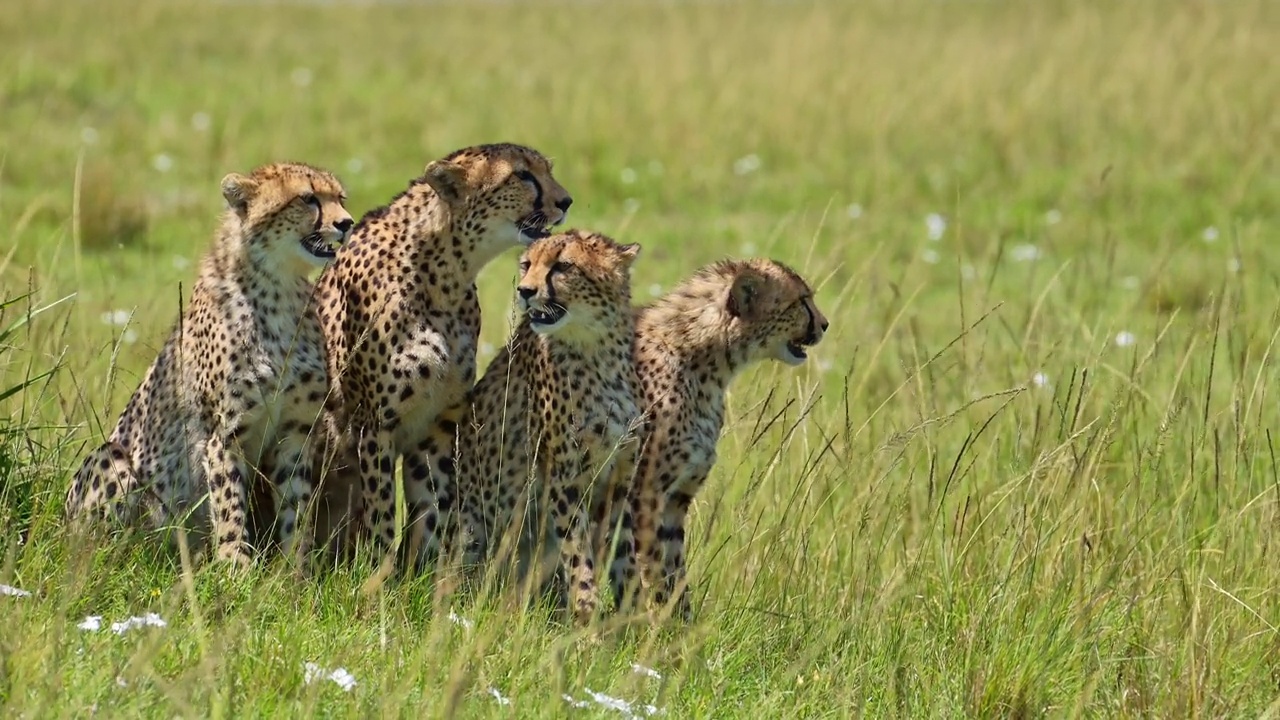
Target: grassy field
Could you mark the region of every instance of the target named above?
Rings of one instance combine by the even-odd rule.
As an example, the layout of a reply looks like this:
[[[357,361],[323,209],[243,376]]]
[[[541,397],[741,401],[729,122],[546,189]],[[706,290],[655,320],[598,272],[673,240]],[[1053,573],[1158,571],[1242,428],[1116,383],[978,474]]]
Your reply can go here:
[[[0,328],[23,322],[0,346],[0,390],[35,380],[0,404],[0,582],[32,594],[0,597],[0,705],[5,716],[622,717],[603,694],[677,718],[1157,716],[1251,717],[1280,709],[1280,489],[1277,360],[1280,199],[1280,5],[1260,0],[1230,2],[504,3],[393,4],[6,0],[0,17],[0,299],[32,294],[3,311]],[[375,599],[357,593],[368,568],[339,568],[305,584],[272,564],[234,581],[217,568],[184,572],[179,561],[143,542],[95,549],[68,543],[58,524],[67,481],[87,443],[100,442],[169,329],[219,212],[218,178],[272,159],[303,159],[339,172],[357,214],[386,201],[429,161],[465,144],[510,140],[543,149],[576,199],[571,223],[645,246],[633,280],[641,301],[721,256],[772,255],[808,275],[833,326],[804,368],[758,367],[735,384],[718,469],[695,507],[690,567],[698,616],[692,626],[610,633],[593,645],[543,613],[511,614],[493,597],[435,603],[425,581],[396,583]],[[483,274],[485,363],[507,332],[514,252]],[[357,685],[306,681],[306,662],[349,671]],[[151,611],[168,623],[114,634],[107,625]],[[25,323],[26,310],[76,295]],[[101,631],[80,629],[85,616],[103,616]]]

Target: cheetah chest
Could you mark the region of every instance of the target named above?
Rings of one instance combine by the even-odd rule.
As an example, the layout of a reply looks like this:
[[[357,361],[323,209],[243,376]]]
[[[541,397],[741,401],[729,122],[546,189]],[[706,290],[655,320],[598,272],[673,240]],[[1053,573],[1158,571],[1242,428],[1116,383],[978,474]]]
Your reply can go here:
[[[601,372],[582,373],[583,380],[580,393],[574,404],[574,410],[566,425],[566,430],[580,447],[590,470],[602,470],[611,465],[620,451],[636,443],[635,426],[640,412],[631,387],[623,376],[615,375],[607,377]]]
[[[326,373],[319,347],[319,334],[304,326],[282,341],[269,336],[251,350],[242,354],[244,360],[240,367],[231,368],[232,378],[245,384],[242,441],[246,450],[259,456],[270,449],[283,430],[306,430],[316,422],[321,413],[326,387]]]

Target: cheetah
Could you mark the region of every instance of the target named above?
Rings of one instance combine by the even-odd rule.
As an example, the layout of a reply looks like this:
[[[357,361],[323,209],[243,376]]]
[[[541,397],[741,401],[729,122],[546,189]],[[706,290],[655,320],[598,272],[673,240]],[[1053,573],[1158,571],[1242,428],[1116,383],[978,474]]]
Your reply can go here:
[[[641,387],[646,423],[633,486],[632,508],[636,548],[655,607],[664,608],[676,597],[675,611],[685,620],[690,618],[684,551],[686,517],[694,495],[702,488],[716,460],[716,444],[723,426],[725,393],[734,376],[751,363],[772,358],[796,367],[806,360],[806,348],[820,342],[829,324],[815,304],[812,290],[797,273],[780,263],[765,258],[712,263],[650,305],[637,309],[634,360]]]
[[[437,520],[453,507],[452,475],[457,422],[466,411],[466,394],[475,382],[476,356],[481,317],[475,278],[483,267],[503,251],[549,235],[547,228],[563,221],[573,199],[552,174],[552,163],[535,149],[513,144],[490,144],[465,148],[428,164],[424,172],[386,206],[366,213],[317,284],[328,366],[333,385],[326,424],[333,446],[326,452],[334,465],[326,477],[326,503],[334,505],[332,494],[356,486],[359,496],[347,508],[363,517],[363,528],[377,546],[390,551],[395,539],[395,459],[401,458],[411,541],[400,546],[402,554],[422,560],[439,551]],[[396,557],[386,556],[383,571],[395,566]]]
[[[630,303],[630,268],[640,249],[636,244],[620,245],[604,235],[574,230],[534,242],[522,255],[516,301],[521,317],[511,337],[473,390],[471,409],[458,434],[457,483],[461,497],[461,524],[470,557],[495,557],[498,542],[509,539],[526,548],[544,536],[550,553],[557,552],[576,624],[587,624],[599,606],[595,570],[603,528],[595,519],[609,499],[609,488],[628,487],[639,441],[639,392],[631,356],[634,321]],[[633,557],[629,533],[630,519],[621,519],[618,557]],[[626,580],[616,567],[615,589]],[[626,511],[625,494],[616,508]]]
[[[73,478],[65,506],[72,520],[113,518],[131,525],[145,517],[154,528],[190,514],[211,524],[217,558],[242,566],[249,564],[246,506],[259,471],[273,481],[280,541],[287,553],[306,554],[307,533],[294,533],[313,491],[313,427],[320,418],[328,385],[320,326],[313,307],[310,272],[330,261],[355,222],[344,206],[347,194],[339,180],[327,171],[305,164],[280,162],[259,167],[247,175],[229,173],[220,184],[227,207],[209,253],[203,258],[188,306],[121,415],[106,443],[90,452]],[[208,493],[208,507],[198,502]]]

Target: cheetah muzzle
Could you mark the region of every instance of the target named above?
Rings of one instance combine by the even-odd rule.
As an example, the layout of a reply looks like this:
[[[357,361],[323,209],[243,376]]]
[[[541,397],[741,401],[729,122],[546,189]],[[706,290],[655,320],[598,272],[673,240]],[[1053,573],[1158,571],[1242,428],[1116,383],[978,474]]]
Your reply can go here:
[[[539,210],[534,210],[518,222],[520,239],[526,246],[539,239],[550,236],[550,225],[545,214]]]

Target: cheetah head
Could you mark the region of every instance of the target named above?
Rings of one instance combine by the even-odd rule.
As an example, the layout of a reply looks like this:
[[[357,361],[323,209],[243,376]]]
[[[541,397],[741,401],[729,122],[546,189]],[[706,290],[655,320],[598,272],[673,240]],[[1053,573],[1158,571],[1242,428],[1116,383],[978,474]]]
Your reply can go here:
[[[326,171],[301,163],[274,163],[257,168],[247,175],[232,173],[223,178],[221,188],[231,212],[237,216],[246,232],[250,253],[271,260],[299,274],[305,274],[313,267],[324,265],[335,256],[336,246],[345,240],[355,221],[344,206],[346,194],[339,180]]]
[[[519,260],[520,275],[517,287],[517,306],[527,319],[532,330],[541,335],[575,335],[585,339],[598,337],[630,314],[630,268],[640,249],[638,244],[620,245],[604,235],[576,230],[572,230],[539,240],[526,249]]]
[[[757,259],[733,263],[733,280],[723,299],[725,312],[737,326],[737,335],[751,360],[775,359],[792,366],[801,365],[807,357],[806,349],[820,342],[829,326],[828,321],[815,304],[812,291],[800,276],[785,265],[771,260]]]
[[[535,240],[548,236],[548,228],[564,221],[572,200],[568,192],[553,176],[551,162],[536,150],[513,144],[490,144],[462,149],[427,165],[423,179],[449,209],[453,231],[461,237],[468,250],[485,262],[512,246],[527,246]]]

